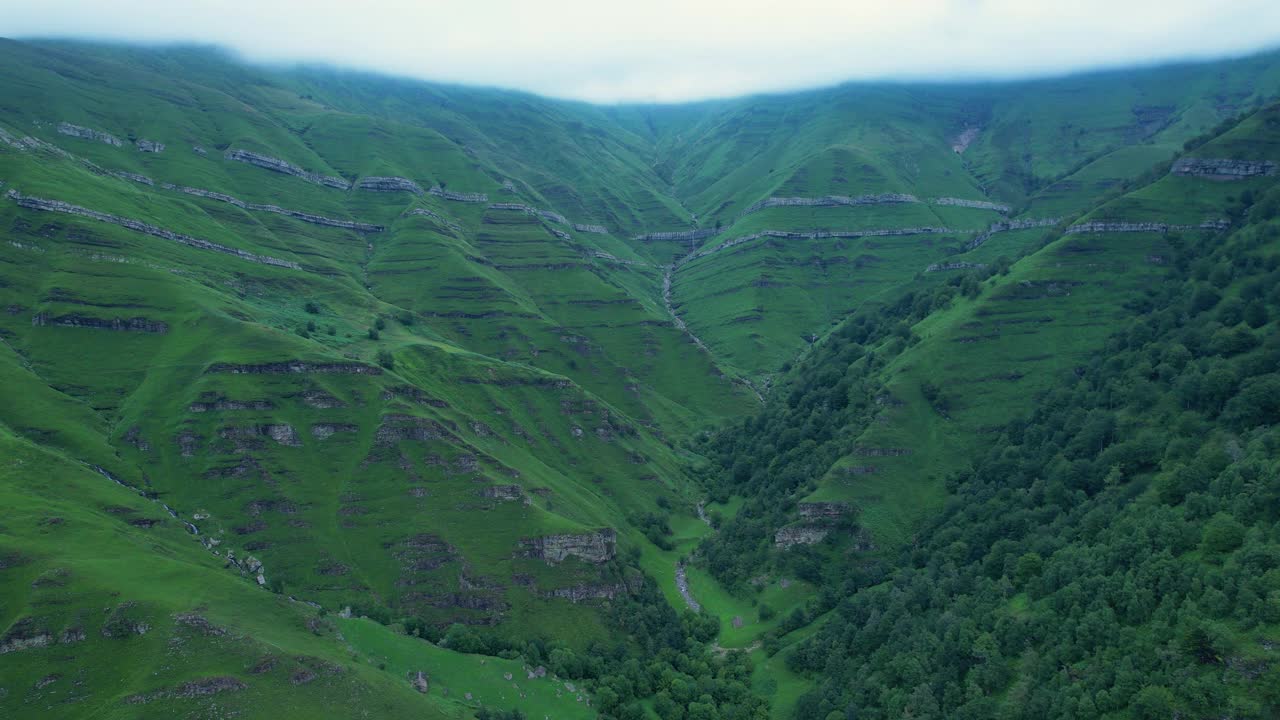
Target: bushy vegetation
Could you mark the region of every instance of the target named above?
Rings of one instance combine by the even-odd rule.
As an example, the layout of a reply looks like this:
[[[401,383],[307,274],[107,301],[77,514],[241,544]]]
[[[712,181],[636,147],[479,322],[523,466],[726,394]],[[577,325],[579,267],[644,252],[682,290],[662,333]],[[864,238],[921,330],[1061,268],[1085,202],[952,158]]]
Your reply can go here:
[[[948,476],[945,509],[926,523],[911,546],[879,561],[852,555],[824,563],[816,612],[833,609],[815,636],[788,655],[789,666],[814,678],[818,686],[795,706],[796,718],[996,717],[1059,718],[1204,716],[1269,717],[1280,708],[1280,674],[1266,657],[1280,613],[1280,336],[1270,321],[1280,310],[1280,233],[1271,205],[1280,194],[1274,189],[1257,204],[1244,208],[1242,226],[1226,234],[1178,242],[1168,281],[1149,289],[1129,306],[1130,318],[1091,362],[1063,375],[1028,417],[1011,422],[969,468]],[[786,519],[787,497],[840,453],[841,430],[863,422],[876,390],[862,383],[879,359],[864,352],[863,342],[897,334],[903,344],[914,341],[906,328],[948,293],[944,287],[929,300],[917,298],[846,324],[792,374],[785,402],[710,443],[723,468],[720,490],[756,497],[706,550],[711,569],[739,584],[765,560],[759,536]],[[938,390],[923,393],[937,403]]]

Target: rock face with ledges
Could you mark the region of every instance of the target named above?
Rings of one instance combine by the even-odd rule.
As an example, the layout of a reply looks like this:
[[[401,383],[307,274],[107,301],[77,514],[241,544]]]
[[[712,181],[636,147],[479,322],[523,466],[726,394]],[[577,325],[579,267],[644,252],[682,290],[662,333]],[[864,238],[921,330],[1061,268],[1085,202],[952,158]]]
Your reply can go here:
[[[1066,229],[1066,234],[1095,233],[1118,233],[1141,232],[1163,233],[1192,230],[1223,230],[1229,227],[1229,223],[1224,220],[1210,220],[1197,225],[1185,224],[1169,224],[1160,222],[1090,221],[1073,225]]]
[[[489,198],[487,194],[483,193],[467,193],[451,191],[438,186],[433,186],[428,192],[432,195],[448,200],[459,202],[474,203],[487,203]]]
[[[166,147],[164,143],[159,142],[146,139],[139,139],[134,143],[138,150],[142,152],[157,153],[163,152]]]
[[[819,525],[793,525],[781,528],[775,532],[775,546],[779,548],[786,548],[799,545],[815,544],[822,541],[828,535],[830,528]]]
[[[122,147],[123,143],[120,139],[108,133],[93,129],[65,122],[61,122],[57,127],[57,132],[64,135],[101,142],[117,147]]]
[[[164,322],[150,320],[144,317],[102,319],[78,315],[67,315],[51,317],[46,313],[39,313],[32,317],[32,326],[57,326],[99,329],[122,332],[140,332],[162,334],[168,332],[168,325]]]
[[[411,179],[399,177],[370,176],[362,178],[356,183],[355,188],[359,190],[378,192],[408,192],[418,195],[424,194],[423,189]]]
[[[169,240],[200,249],[209,250],[235,256],[245,260],[261,264],[300,270],[301,266],[295,262],[255,254],[175,232],[136,220],[97,211],[60,201],[24,196],[14,190],[9,190],[5,195],[16,201],[19,206],[28,209],[69,214],[123,227],[141,233]]]
[[[284,160],[245,150],[228,150],[224,157],[229,160],[242,162],[283,174],[294,176],[315,184],[348,191],[352,185],[342,178],[314,173],[305,170]]]
[[[1198,158],[1182,158],[1173,165],[1172,173],[1176,175],[1228,180],[1241,179],[1252,177],[1275,175],[1278,167],[1276,162],[1263,160],[1245,160]]]
[[[798,509],[800,517],[807,520],[826,520],[837,519],[847,516],[851,510],[851,506],[845,502],[803,502],[798,504]]]
[[[765,209],[775,207],[826,207],[889,204],[918,203],[919,199],[912,195],[900,193],[882,193],[855,196],[789,197],[771,197],[757,202],[748,207],[742,212],[743,216]]]
[[[379,375],[383,373],[380,367],[353,363],[327,362],[307,362],[296,360],[290,360],[275,363],[247,364],[215,363],[205,371],[210,374],[224,373],[237,374],[358,374]]]
[[[542,559],[549,565],[557,564],[572,556],[592,564],[602,564],[612,559],[616,551],[616,532],[611,528],[605,528],[593,532],[573,534],[558,534],[522,539],[519,544],[518,556]]]

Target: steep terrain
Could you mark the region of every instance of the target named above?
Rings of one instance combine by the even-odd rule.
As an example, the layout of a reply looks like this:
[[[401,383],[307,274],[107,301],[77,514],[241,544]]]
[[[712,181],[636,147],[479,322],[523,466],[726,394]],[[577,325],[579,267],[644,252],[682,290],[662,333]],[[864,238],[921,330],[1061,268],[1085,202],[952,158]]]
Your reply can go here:
[[[379,715],[469,716],[481,708],[518,709],[533,716],[695,717],[703,708],[727,718],[786,712],[809,680],[770,663],[758,641],[800,643],[837,584],[812,567],[822,556],[887,558],[945,506],[945,478],[967,471],[1013,419],[1099,353],[1188,246],[1212,246],[1275,181],[1274,111],[1252,112],[1280,88],[1277,56],[1018,84],[971,86],[858,86],[677,107],[601,107],[328,70],[251,68],[210,50],[0,42],[0,254],[0,407],[7,515],[0,523],[0,707],[25,717],[245,712],[280,703],[301,717],[340,702]],[[724,648],[755,648],[756,680],[742,657]]]

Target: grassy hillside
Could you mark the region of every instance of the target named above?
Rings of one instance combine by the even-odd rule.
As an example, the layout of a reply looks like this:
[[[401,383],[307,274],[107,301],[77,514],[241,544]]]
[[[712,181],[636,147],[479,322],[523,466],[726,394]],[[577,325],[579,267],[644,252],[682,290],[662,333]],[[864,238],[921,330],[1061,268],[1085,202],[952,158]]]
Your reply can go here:
[[[820,629],[812,600],[830,593],[811,546],[777,558],[771,533],[798,527],[796,501],[861,511],[846,540],[864,551],[906,543],[945,504],[945,477],[968,468],[1008,420],[1098,352],[1185,247],[1234,229],[1275,179],[1214,180],[1215,160],[1277,160],[1270,113],[1231,120],[1280,88],[1277,56],[1011,85],[861,86],[675,107],[601,107],[318,68],[253,68],[213,50],[0,41],[0,81],[0,435],[10,462],[1,488],[14,512],[1,523],[0,707],[17,716],[260,712],[277,704],[302,717],[340,706],[380,716],[470,717],[482,706],[546,717],[756,716],[798,708],[810,677],[778,668]],[[704,445],[705,430],[736,423],[741,432]],[[1186,143],[1188,165],[1167,164]],[[1131,232],[1115,223],[1164,223]]]
[[[818,587],[795,618],[766,633],[766,650],[795,646],[799,628],[820,627],[812,640],[783,654],[791,671],[809,672],[817,688],[796,703],[795,717],[819,717],[851,707],[864,716],[1042,717],[1058,708],[1061,717],[1148,717],[1231,708],[1232,717],[1270,717],[1277,699],[1270,657],[1277,633],[1271,601],[1276,535],[1274,445],[1275,300],[1271,280],[1277,261],[1275,143],[1280,134],[1280,106],[1269,105],[1203,142],[1141,186],[1046,234],[1035,250],[1014,263],[961,274],[941,286],[847,320],[793,369],[765,412],[705,445],[717,462],[718,493],[748,498],[702,551],[705,567],[740,593],[769,587],[779,577],[797,577]],[[1167,589],[1149,598],[1155,577]]]

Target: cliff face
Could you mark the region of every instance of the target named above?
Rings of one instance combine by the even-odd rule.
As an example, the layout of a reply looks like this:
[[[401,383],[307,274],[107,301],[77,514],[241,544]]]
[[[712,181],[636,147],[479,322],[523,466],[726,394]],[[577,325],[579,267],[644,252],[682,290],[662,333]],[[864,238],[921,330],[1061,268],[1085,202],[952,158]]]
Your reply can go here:
[[[428,192],[433,195],[444,199],[458,202],[475,203],[487,203],[489,199],[487,194],[483,193],[464,193],[447,190],[439,186],[434,186]]]
[[[61,122],[57,127],[57,131],[61,134],[74,137],[96,141],[117,147],[122,147],[123,143],[120,139],[108,133],[85,127],[65,122]]]
[[[593,532],[574,534],[558,534],[524,539],[520,541],[517,555],[542,559],[550,565],[558,564],[570,557],[575,557],[592,564],[602,564],[612,559],[616,551],[616,532],[611,528],[605,528]]]
[[[1195,158],[1182,158],[1173,165],[1172,170],[1174,175],[1201,177],[1210,179],[1231,180],[1243,179],[1251,177],[1276,175],[1278,164],[1272,161]]]
[[[413,180],[401,177],[387,177],[371,176],[360,179],[355,185],[355,189],[378,192],[409,192],[419,196],[424,193],[423,189]]]
[[[301,266],[294,262],[255,254],[175,232],[133,219],[113,215],[59,201],[24,196],[14,190],[9,190],[5,196],[13,199],[22,207],[29,209],[64,213],[84,217],[106,223],[117,225],[141,233],[170,240],[196,248],[228,254],[256,263],[300,270]]]
[[[281,159],[276,158],[245,150],[230,150],[224,155],[227,160],[242,162],[283,174],[291,175],[315,184],[343,190],[349,190],[352,184],[342,178],[312,173]]]
[[[67,315],[51,317],[46,313],[40,313],[32,317],[32,326],[57,326],[100,329],[114,331],[155,333],[160,334],[168,332],[168,325],[163,322],[150,320],[144,317],[102,319],[78,315]]]

